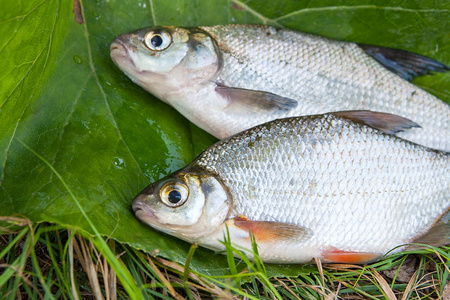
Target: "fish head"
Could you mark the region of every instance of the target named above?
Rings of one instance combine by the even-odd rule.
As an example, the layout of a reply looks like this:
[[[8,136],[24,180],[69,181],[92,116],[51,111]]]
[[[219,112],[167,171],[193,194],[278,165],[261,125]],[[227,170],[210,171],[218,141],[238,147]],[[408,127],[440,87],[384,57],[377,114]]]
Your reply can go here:
[[[173,235],[190,242],[194,242],[199,238],[209,235],[219,229],[224,223],[231,213],[232,201],[231,194],[219,178],[215,176],[202,171],[198,172],[187,171],[186,173],[185,169],[168,176],[144,189],[134,200],[132,206],[134,212],[137,218],[144,223],[160,231]]]
[[[217,77],[222,66],[222,59],[216,42],[209,34],[198,28],[160,27],[150,27],[123,34],[117,37],[112,43],[110,49],[110,55],[115,64],[136,83],[162,100],[167,102],[168,94],[185,86],[187,87],[197,83],[212,81]]]

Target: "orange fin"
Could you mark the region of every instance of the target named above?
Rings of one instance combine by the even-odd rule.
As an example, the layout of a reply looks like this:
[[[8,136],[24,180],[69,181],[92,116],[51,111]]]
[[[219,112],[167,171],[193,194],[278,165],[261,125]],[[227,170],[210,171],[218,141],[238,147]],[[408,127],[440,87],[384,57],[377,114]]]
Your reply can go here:
[[[416,238],[411,243],[416,243],[425,244],[437,247],[445,245],[450,243],[450,212],[448,209],[436,222],[427,232]],[[407,248],[409,250],[424,248],[416,245],[412,245]]]
[[[307,239],[310,235],[310,230],[306,228],[295,225],[282,223],[278,222],[264,221],[252,221],[243,216],[239,216],[234,218],[234,225],[239,228],[246,231],[250,232],[254,235],[257,242],[271,242],[285,240],[303,240]]]
[[[335,112],[331,114],[351,120],[352,121],[366,125],[389,134],[395,134],[406,130],[415,127],[420,128],[420,126],[414,122],[410,120],[397,115],[387,113],[377,112],[362,110],[357,110],[353,111],[347,111]]]
[[[382,254],[376,253],[358,252],[344,251],[332,248],[321,253],[323,258],[322,261],[326,263],[341,263],[362,264],[369,263],[374,261],[383,256]]]

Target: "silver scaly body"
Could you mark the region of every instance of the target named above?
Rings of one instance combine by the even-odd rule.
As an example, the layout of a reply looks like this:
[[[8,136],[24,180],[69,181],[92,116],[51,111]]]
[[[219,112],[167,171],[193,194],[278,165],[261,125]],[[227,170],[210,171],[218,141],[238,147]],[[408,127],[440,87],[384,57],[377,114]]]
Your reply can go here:
[[[203,191],[205,202],[216,207],[223,205],[225,197],[216,191],[225,191],[229,196],[230,210],[222,225],[206,230],[203,225],[195,237],[189,233],[180,233],[180,229],[163,230],[184,239],[217,250],[223,250],[222,240],[226,230],[225,225],[229,227],[232,242],[250,250],[249,232],[242,229],[236,221],[264,222],[287,225],[302,229],[297,237],[294,231],[284,238],[284,229],[280,229],[274,237],[259,240],[255,232],[262,260],[273,262],[306,262],[315,257],[327,261],[326,253],[331,253],[335,250],[352,253],[372,253],[379,257],[398,246],[416,241],[420,236],[425,235],[450,208],[450,154],[429,149],[333,114],[315,116],[292,118],[274,121],[248,130],[217,143],[205,151],[192,164],[174,174],[198,176],[201,187],[205,178],[214,178]],[[186,209],[186,215],[192,215],[192,210]],[[140,218],[151,225],[152,221]],[[447,226],[444,234],[450,233]],[[185,205],[194,200],[188,199]]]
[[[357,44],[329,39],[313,35],[287,30],[278,30],[272,27],[256,26],[229,25],[225,26],[199,27],[207,32],[217,41],[222,52],[223,68],[215,81],[226,86],[268,92],[299,101],[297,107],[287,111],[275,111],[239,118],[239,114],[222,114],[218,121],[214,115],[205,116],[210,124],[217,123],[213,135],[223,138],[259,124],[282,117],[308,115],[347,110],[370,110],[395,114],[409,119],[420,125],[423,129],[414,129],[397,135],[403,138],[436,149],[450,151],[450,106],[420,88],[389,71],[367,54]],[[237,125],[233,118],[237,118],[241,121]],[[231,128],[222,124],[233,124]]]
[[[398,134],[398,136],[425,146],[450,152],[450,106],[427,92],[388,70],[358,45],[294,31],[258,25],[219,25],[210,27],[204,26],[193,28],[165,27],[147,28],[122,35],[111,45],[111,55],[114,61],[132,80],[175,108],[192,122],[217,137],[225,138],[261,123],[281,118],[348,110],[369,110],[394,114],[410,119],[421,126]],[[169,39],[163,43],[164,49],[152,50],[145,46],[145,40],[149,46],[151,36],[160,36]]]

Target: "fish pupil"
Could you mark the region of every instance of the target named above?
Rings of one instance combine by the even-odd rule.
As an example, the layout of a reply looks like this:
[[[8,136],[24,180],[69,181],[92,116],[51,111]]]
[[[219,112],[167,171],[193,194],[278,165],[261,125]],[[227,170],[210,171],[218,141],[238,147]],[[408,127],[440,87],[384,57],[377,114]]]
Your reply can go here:
[[[169,202],[174,203],[174,204],[179,202],[180,201],[182,197],[181,193],[177,190],[173,190],[169,192],[168,197]]]
[[[162,37],[160,35],[156,35],[151,38],[151,43],[154,47],[158,47],[162,45],[163,41]]]

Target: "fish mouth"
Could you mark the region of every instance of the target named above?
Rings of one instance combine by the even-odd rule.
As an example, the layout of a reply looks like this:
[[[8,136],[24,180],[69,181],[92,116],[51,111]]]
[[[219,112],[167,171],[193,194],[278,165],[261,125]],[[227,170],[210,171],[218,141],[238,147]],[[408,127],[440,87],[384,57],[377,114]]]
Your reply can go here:
[[[122,40],[118,36],[112,43],[110,47],[110,56],[115,65],[119,67],[131,80],[140,85],[142,85],[138,79],[137,80],[138,75],[144,75],[150,72],[144,70],[140,70],[135,64],[132,58],[131,59],[130,51],[134,51],[132,49],[130,50]]]
[[[130,51],[124,42],[118,36],[112,43],[110,47],[110,56],[114,63],[124,72],[129,76],[134,77],[134,73],[140,73],[137,68],[134,62],[131,58]]]
[[[145,195],[140,195],[133,201],[132,208],[132,209],[136,217],[142,221],[147,222],[149,221],[147,220],[156,220],[157,218],[153,210],[148,206],[143,198],[145,198]]]
[[[110,53],[111,57],[114,61],[118,59],[119,58],[127,58],[129,57],[128,50],[121,40],[119,39],[115,39],[112,43],[110,47]]]

